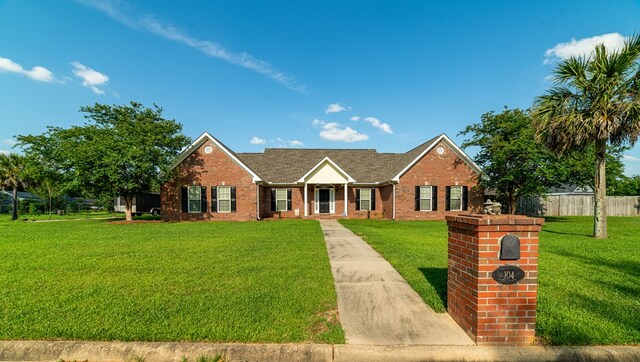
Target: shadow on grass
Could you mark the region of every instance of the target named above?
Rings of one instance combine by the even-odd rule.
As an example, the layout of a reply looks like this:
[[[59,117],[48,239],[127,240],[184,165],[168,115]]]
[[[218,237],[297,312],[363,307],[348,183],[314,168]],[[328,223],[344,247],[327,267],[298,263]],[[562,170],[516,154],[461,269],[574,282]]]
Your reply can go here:
[[[542,233],[547,233],[563,235],[572,235],[576,236],[593,237],[593,235],[592,234],[588,234],[571,232],[564,232],[549,230],[542,230],[541,234]]]
[[[546,220],[544,221],[548,223],[553,222],[569,222],[570,220],[566,217],[547,216],[543,218]]]
[[[423,275],[427,281],[434,289],[440,298],[443,304],[446,312],[447,304],[447,268],[423,268],[419,268],[419,270]]]
[[[604,266],[612,269],[624,274],[626,278],[638,278],[640,275],[640,263],[634,260],[623,258],[621,257],[614,261],[608,259],[603,257],[601,258],[584,255],[567,251],[555,251],[552,253],[576,260],[580,260],[582,264],[588,264],[596,267],[600,267]]]

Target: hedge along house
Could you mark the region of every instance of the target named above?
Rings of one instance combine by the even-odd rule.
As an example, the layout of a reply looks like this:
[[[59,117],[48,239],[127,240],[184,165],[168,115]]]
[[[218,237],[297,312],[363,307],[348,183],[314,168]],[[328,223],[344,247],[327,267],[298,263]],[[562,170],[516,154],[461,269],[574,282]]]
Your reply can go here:
[[[275,217],[290,218],[380,218],[404,220],[425,219],[444,219],[445,215],[466,211],[477,212],[482,211],[483,193],[476,185],[481,169],[444,134],[434,138],[405,153],[379,153],[373,149],[266,149],[261,153],[235,153],[208,133],[204,133],[179,155],[173,165],[174,176],[161,187],[161,200],[162,218],[168,221],[191,220],[256,220]]]

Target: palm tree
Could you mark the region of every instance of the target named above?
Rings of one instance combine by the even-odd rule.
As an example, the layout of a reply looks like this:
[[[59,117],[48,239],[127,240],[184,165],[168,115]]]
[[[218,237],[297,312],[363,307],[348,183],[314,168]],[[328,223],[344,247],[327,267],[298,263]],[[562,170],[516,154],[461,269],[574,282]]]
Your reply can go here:
[[[537,140],[553,151],[561,154],[570,150],[582,150],[595,143],[595,153],[596,157],[595,176],[594,233],[595,238],[607,238],[605,162],[607,142],[616,145],[626,144],[633,145],[640,134],[640,36],[635,35],[626,39],[622,49],[608,51],[604,45],[597,45],[590,56],[571,57],[559,63],[553,73],[555,85],[543,95],[536,98],[532,111]]]
[[[16,220],[18,217],[17,208],[18,210],[18,199],[17,192],[19,186],[24,185],[25,181],[25,170],[26,162],[25,157],[14,153],[8,154],[0,154],[0,186],[10,188],[12,188],[13,196],[13,203],[11,220]]]

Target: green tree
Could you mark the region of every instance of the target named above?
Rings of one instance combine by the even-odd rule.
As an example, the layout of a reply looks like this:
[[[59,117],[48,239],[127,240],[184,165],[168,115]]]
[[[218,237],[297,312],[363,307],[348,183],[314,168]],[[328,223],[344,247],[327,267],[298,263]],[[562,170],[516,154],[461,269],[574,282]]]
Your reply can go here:
[[[18,217],[18,188],[24,186],[26,182],[26,174],[25,170],[27,161],[24,156],[13,153],[8,154],[0,154],[0,185],[4,188],[8,188],[12,189],[13,203],[11,220],[16,220]]]
[[[595,174],[594,237],[599,238],[607,238],[606,185],[606,154],[608,143],[615,145],[634,144],[640,133],[640,36],[635,35],[627,39],[622,49],[608,51],[603,44],[596,46],[594,52],[588,57],[571,57],[558,64],[553,73],[555,85],[543,95],[536,98],[532,112],[536,130],[536,139],[544,144],[551,150],[560,154],[573,150],[584,150],[594,143],[595,162],[596,168]]]
[[[49,127],[47,132],[41,135],[17,136],[18,140],[27,155],[31,156],[52,158],[54,163],[68,176],[68,187],[79,189],[102,198],[122,196],[126,199],[126,220],[132,220],[132,203],[134,195],[147,191],[157,184],[159,177],[182,148],[189,144],[189,139],[181,134],[182,126],[174,120],[167,120],[162,117],[162,109],[156,105],[149,109],[136,102],[132,102],[128,105],[105,105],[99,104],[81,109],[89,123],[82,126],[74,126],[67,129]]]
[[[479,151],[473,160],[484,170],[479,180],[481,186],[493,189],[497,192],[499,198],[506,205],[508,213],[514,213],[518,197],[525,195],[543,195],[549,187],[558,185],[566,181],[566,171],[556,156],[534,141],[534,130],[531,126],[531,119],[528,111],[517,109],[508,109],[506,106],[502,113],[489,112],[482,115],[480,122],[466,127],[460,134],[471,136],[462,143],[462,148],[479,147]]]

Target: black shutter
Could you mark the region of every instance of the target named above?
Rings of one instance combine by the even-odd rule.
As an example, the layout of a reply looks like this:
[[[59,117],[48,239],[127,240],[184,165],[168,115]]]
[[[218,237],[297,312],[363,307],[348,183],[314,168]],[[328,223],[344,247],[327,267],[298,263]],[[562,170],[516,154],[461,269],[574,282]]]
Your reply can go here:
[[[437,193],[437,186],[432,186],[432,211],[437,211],[438,202]]]
[[[188,211],[188,187],[186,186],[182,186],[182,191],[181,189],[182,195],[181,193],[182,203],[182,212],[187,213]]]
[[[231,186],[230,188],[231,192],[231,212],[236,212],[236,188],[235,186]]]
[[[275,189],[271,189],[271,211],[276,211],[276,191]]]
[[[287,189],[287,209],[288,211],[292,210],[292,191],[291,189]]]
[[[450,186],[446,186],[446,200],[445,209],[446,211],[450,211],[450,192],[451,188]]]
[[[468,186],[463,186],[462,191],[462,210],[465,210],[465,212],[468,208],[468,201],[467,203],[468,195]]]
[[[205,186],[201,186],[201,212],[203,213],[207,212],[208,208],[206,193],[206,188]]]
[[[211,195],[212,199],[211,206],[211,212],[217,212],[217,186],[212,186],[211,189]]]
[[[420,205],[420,186],[415,186],[415,211],[419,211],[421,210]]]
[[[356,205],[355,209],[356,211],[360,210],[360,189],[356,189]]]
[[[371,200],[370,201],[370,210],[375,210],[375,202],[376,198],[375,197],[375,193],[376,189],[370,189]]]

